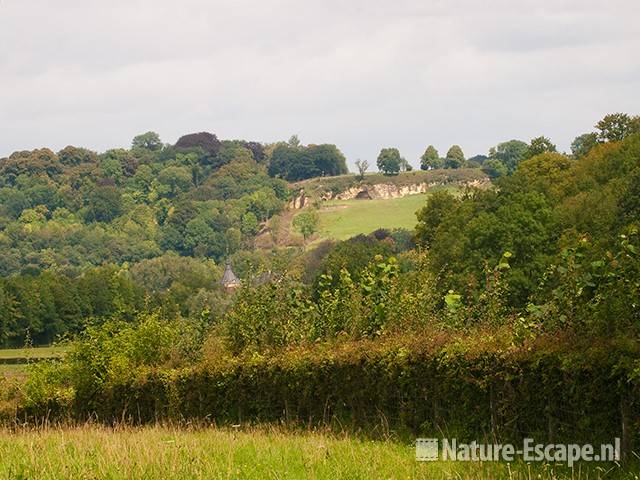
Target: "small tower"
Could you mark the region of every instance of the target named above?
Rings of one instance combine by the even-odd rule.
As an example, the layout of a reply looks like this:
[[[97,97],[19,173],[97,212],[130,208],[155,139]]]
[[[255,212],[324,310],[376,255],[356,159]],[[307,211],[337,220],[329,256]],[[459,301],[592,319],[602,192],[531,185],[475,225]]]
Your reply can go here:
[[[221,285],[225,288],[226,291],[231,291],[240,286],[242,282],[238,278],[233,271],[229,262],[227,262],[224,273],[220,281]]]

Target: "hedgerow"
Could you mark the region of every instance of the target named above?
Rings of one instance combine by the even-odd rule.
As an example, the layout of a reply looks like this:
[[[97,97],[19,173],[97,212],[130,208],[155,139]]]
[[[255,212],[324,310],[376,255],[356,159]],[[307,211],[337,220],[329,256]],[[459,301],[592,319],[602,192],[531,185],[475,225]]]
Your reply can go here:
[[[484,438],[516,440],[526,436],[551,441],[611,442],[614,437],[620,437],[624,423],[626,445],[638,445],[637,429],[640,410],[639,394],[640,350],[636,343],[622,338],[586,343],[574,336],[540,337],[536,341],[516,342],[506,328],[490,330],[475,330],[472,335],[454,335],[437,330],[382,339],[325,343],[285,350],[273,355],[252,354],[207,358],[190,368],[141,367],[92,391],[76,390],[72,399],[30,397],[19,413],[20,418],[31,419],[54,412],[61,418],[84,420],[90,417],[109,422],[126,420],[137,423],[164,420],[227,423],[285,422],[317,425],[339,425],[343,428],[375,430],[381,427],[410,435],[445,434],[462,438]]]

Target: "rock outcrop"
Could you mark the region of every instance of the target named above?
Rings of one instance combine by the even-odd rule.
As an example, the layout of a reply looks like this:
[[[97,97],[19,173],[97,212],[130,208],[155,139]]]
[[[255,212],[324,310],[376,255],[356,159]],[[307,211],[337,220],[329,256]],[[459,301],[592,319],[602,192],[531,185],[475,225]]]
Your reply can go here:
[[[360,200],[379,199],[387,199],[400,198],[409,195],[426,193],[430,189],[450,184],[450,182],[436,181],[438,182],[425,182],[403,185],[397,185],[393,183],[362,184],[350,187],[343,191],[338,193],[327,191],[321,193],[319,198],[321,201],[338,200],[349,200],[356,199]],[[310,198],[306,196],[304,189],[300,189],[298,193],[289,203],[288,208],[294,210],[301,209],[310,203]],[[455,184],[464,187],[481,187],[489,182],[488,179],[478,179],[470,181]]]
[[[420,194],[425,193],[432,188],[445,185],[445,183],[439,182],[432,182],[428,183],[424,182],[415,184],[403,185],[396,185],[391,183],[365,184],[352,187],[338,194],[334,194],[331,192],[327,192],[322,195],[322,200],[340,200],[363,199],[385,199],[400,198],[409,195]],[[475,180],[462,184],[462,186],[475,187],[480,187],[486,182],[482,180]]]
[[[306,206],[308,202],[308,198],[305,193],[304,189],[300,189],[298,193],[288,204],[288,208],[292,210],[301,209]]]

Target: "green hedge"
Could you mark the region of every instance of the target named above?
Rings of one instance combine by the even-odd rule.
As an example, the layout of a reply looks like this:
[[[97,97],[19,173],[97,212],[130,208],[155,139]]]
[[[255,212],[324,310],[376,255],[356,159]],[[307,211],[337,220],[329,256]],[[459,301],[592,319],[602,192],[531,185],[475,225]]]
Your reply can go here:
[[[437,341],[416,338],[406,341],[370,341],[296,350],[269,357],[233,358],[182,370],[150,370],[137,374],[134,379],[93,394],[90,399],[76,397],[69,410],[47,404],[23,410],[22,415],[40,415],[57,411],[79,420],[93,416],[105,421],[203,420],[221,423],[290,421],[316,425],[336,423],[350,429],[383,427],[413,435],[446,434],[468,439],[483,437],[516,440],[525,437],[556,441],[609,442],[621,434],[623,416],[631,434],[627,437],[629,444],[638,445],[634,432],[638,430],[640,404],[635,371],[640,354],[635,342],[611,342],[595,345],[578,345],[559,342],[508,348],[454,344],[437,345]]]

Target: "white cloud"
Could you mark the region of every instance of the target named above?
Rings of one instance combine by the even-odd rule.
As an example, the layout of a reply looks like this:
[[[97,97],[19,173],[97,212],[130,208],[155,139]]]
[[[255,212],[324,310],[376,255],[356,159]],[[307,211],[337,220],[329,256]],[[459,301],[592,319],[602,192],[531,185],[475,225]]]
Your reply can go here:
[[[210,130],[222,137],[276,141],[297,132],[304,142],[336,142],[352,161],[358,158],[374,159],[381,147],[395,145],[413,162],[430,142],[443,151],[458,142],[468,155],[485,152],[498,141],[544,134],[566,149],[574,136],[588,130],[604,113],[616,111],[640,112],[640,65],[636,57],[640,47],[637,31],[640,9],[636,0],[602,2],[568,1],[376,1],[205,0],[83,0],[0,0],[0,154],[46,145],[56,149],[71,143],[97,149],[127,145],[134,135],[152,128],[169,142],[190,131]]]

